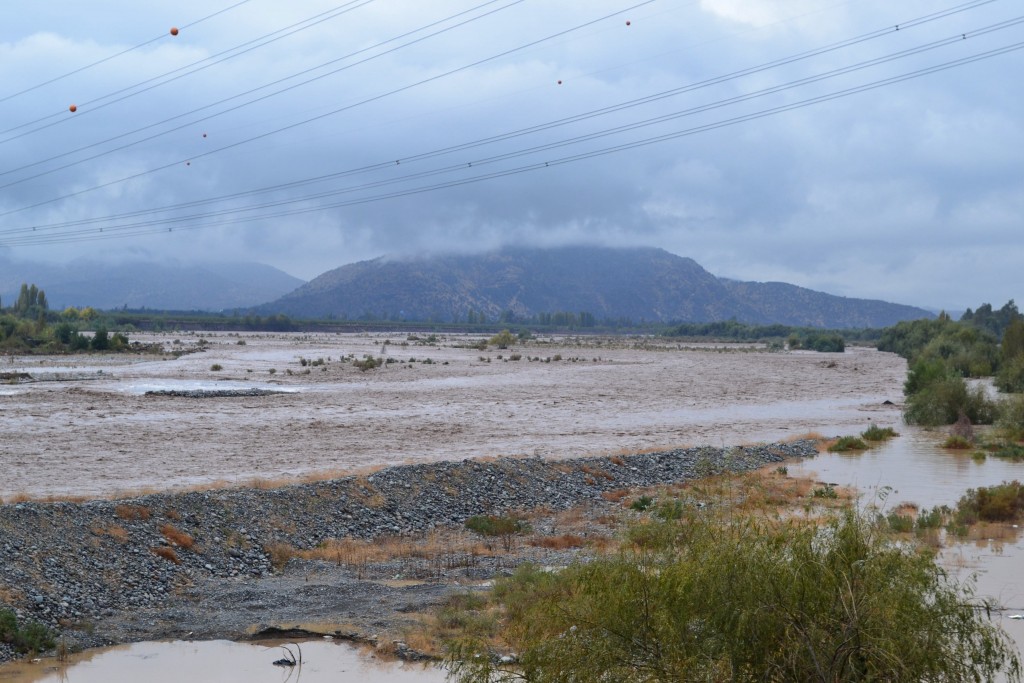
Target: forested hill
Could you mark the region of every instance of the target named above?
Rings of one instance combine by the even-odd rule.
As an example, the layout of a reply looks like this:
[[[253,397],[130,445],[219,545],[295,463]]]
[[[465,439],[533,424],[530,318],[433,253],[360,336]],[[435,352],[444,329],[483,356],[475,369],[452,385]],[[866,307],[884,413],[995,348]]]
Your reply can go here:
[[[351,264],[326,272],[291,293],[253,310],[261,314],[281,313],[294,317],[394,320],[475,321],[507,319],[527,320],[558,312],[584,313],[596,320],[709,322],[734,319],[746,323],[765,323],[832,328],[884,327],[902,320],[935,317],[924,309],[878,301],[844,298],[780,283],[738,282],[717,278],[694,261],[656,248],[614,248],[573,246],[556,248],[507,248],[486,254],[437,256],[403,260],[383,258]]]

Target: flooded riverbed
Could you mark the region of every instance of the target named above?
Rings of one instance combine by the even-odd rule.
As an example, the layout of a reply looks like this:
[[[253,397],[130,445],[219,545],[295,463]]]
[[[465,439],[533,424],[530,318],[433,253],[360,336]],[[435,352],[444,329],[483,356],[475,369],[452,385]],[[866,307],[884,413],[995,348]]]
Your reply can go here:
[[[939,446],[948,430],[926,430],[894,424],[903,435],[860,454],[824,454],[789,469],[791,476],[811,476],[821,481],[855,487],[861,494],[862,505],[877,504],[890,511],[903,502],[929,508],[942,505],[954,506],[967,489],[995,485],[1003,482],[1024,479],[1024,464],[991,457],[980,460],[972,458],[969,452],[944,449]],[[991,529],[992,537],[970,542],[952,542],[940,555],[941,562],[960,579],[975,578],[977,596],[991,598],[1005,609],[996,614],[996,622],[1012,636],[1020,648],[1024,646],[1024,619],[1010,619],[1016,615],[1024,615],[1024,537],[1017,526],[1008,524]]]
[[[275,643],[238,643],[227,641],[175,641],[171,642],[148,642],[91,651],[73,656],[64,665],[48,658],[37,662],[20,662],[0,666],[0,683],[109,683],[113,681],[143,681],[147,683],[306,683],[436,683],[446,680],[444,671],[430,665],[383,661],[345,643],[318,641],[301,643],[302,667],[276,666],[272,663],[289,655]],[[296,645],[288,644],[290,651],[298,658]]]
[[[76,362],[65,356],[4,358],[3,371],[31,375],[32,382],[1,386],[0,397],[0,497],[109,495],[128,490],[198,486],[260,478],[278,480],[382,465],[500,455],[558,457],[694,445],[719,446],[784,439],[812,431],[828,435],[858,432],[870,422],[898,418],[900,394],[906,363],[895,355],[854,348],[842,354],[776,353],[746,346],[686,348],[663,339],[539,339],[504,350],[473,348],[477,337],[450,336],[428,345],[401,335],[211,335],[176,338],[166,335],[138,339],[163,343],[167,349],[193,351],[180,356],[89,356]],[[147,390],[248,388],[287,392],[264,396],[201,398],[144,395]],[[340,358],[368,355],[394,361],[365,373]]]

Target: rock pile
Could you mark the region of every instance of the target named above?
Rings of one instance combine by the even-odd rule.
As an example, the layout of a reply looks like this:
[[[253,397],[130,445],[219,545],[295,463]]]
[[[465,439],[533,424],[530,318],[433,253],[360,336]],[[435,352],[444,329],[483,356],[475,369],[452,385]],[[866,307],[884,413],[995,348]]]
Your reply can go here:
[[[812,440],[726,449],[704,447],[645,454],[556,460],[507,458],[396,466],[366,475],[268,489],[248,488],[153,494],[130,499],[72,502],[22,502],[0,506],[0,608],[13,608],[21,619],[40,621],[56,629],[77,629],[118,613],[163,605],[186,588],[211,578],[246,580],[273,574],[271,550],[277,542],[302,549],[315,547],[330,538],[370,539],[386,535],[413,535],[436,527],[461,526],[469,516],[548,507],[557,511],[589,502],[604,506],[603,491],[673,483],[722,472],[751,470],[767,464],[817,454]],[[11,656],[9,651],[0,649],[0,661]]]

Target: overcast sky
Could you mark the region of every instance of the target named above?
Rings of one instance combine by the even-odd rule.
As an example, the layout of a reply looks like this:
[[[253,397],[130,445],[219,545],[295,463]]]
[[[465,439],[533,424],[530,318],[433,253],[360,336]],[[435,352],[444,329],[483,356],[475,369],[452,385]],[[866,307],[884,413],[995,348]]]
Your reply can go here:
[[[784,281],[830,293],[952,309],[1024,299],[1024,50],[989,54],[1024,42],[1020,1],[816,0],[358,0],[344,4],[335,0],[179,0],[172,2],[48,0],[5,12],[0,36],[0,257],[39,260],[95,256],[262,261],[306,279],[343,264],[375,257],[566,243],[656,246],[695,260],[716,275],[748,280]]]

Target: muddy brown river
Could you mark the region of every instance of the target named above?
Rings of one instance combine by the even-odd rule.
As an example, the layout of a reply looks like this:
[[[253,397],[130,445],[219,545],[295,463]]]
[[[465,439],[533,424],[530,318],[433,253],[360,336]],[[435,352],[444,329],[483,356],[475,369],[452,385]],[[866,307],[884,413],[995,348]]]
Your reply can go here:
[[[167,349],[206,349],[171,359],[150,356],[0,357],[0,372],[28,373],[34,381],[0,386],[0,497],[106,495],[149,488],[175,488],[255,479],[294,479],[310,474],[420,461],[504,455],[570,456],[691,445],[721,446],[784,439],[811,431],[831,435],[862,431],[871,420],[886,425],[899,421],[899,403],[906,362],[894,355],[853,348],[843,354],[773,353],[744,347],[687,349],[660,340],[543,340],[505,350],[462,348],[479,338],[444,336],[437,344],[423,345],[399,335],[195,335],[132,338],[163,343]],[[284,393],[252,397],[196,398],[146,395],[146,391],[236,389],[273,389]],[[338,358],[368,354],[396,361],[365,373]]]

